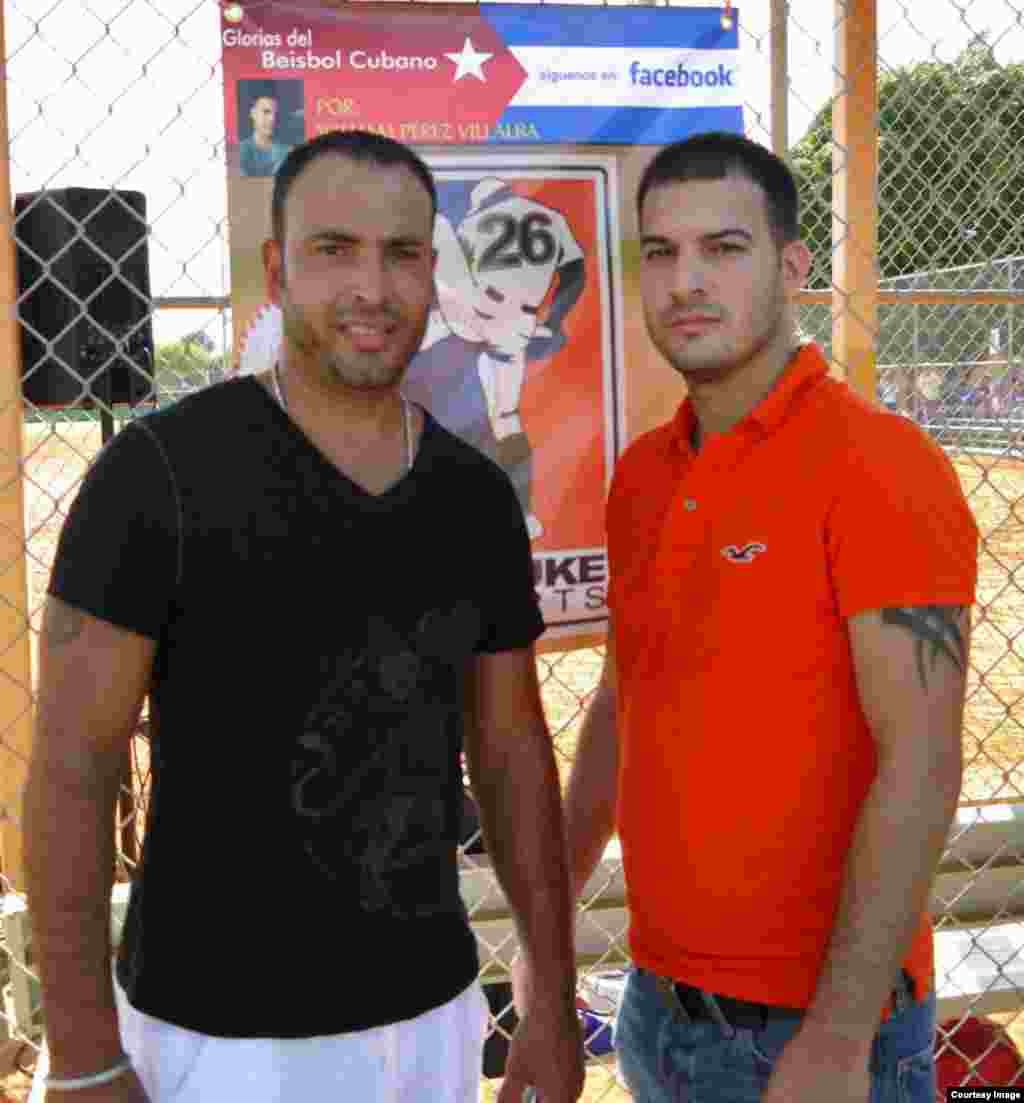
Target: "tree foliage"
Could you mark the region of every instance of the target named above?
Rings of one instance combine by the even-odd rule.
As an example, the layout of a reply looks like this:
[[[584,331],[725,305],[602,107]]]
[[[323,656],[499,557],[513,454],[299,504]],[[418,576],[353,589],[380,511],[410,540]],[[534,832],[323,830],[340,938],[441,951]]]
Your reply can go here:
[[[1024,254],[1024,64],[998,65],[986,36],[980,34],[952,63],[928,61],[883,72],[879,76],[878,201],[878,271],[884,287],[963,289],[1024,289],[1024,264],[993,263]],[[879,311],[881,363],[972,362],[985,357],[993,329],[1005,328],[1006,312],[986,307],[881,307]],[[833,173],[842,166],[843,151],[832,147],[832,103],[821,109],[805,136],[792,150],[791,163],[801,183],[802,233],[816,258],[810,286],[829,287],[831,282]]]
[[[220,378],[223,367],[223,357],[213,353],[206,343],[195,339],[191,335],[181,340],[161,345],[157,348],[155,356],[155,380],[158,394],[177,394],[202,387]]]
[[[1024,64],[998,65],[984,36],[979,36],[952,64],[927,61],[881,73],[879,81],[879,271],[883,278],[971,264],[1024,253]],[[806,135],[792,150],[792,164],[802,180],[803,234],[818,258],[816,284],[827,287],[832,241],[831,209],[833,170],[841,166],[842,151],[833,151],[831,102],[819,112]]]

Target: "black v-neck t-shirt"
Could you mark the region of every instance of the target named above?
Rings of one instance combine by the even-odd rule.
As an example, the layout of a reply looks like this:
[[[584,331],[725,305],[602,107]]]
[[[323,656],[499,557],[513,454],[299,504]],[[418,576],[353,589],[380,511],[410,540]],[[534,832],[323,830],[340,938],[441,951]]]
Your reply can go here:
[[[118,958],[117,974],[134,1006],[158,1018],[208,1034],[242,1037],[303,1037],[354,1031],[413,1017],[452,999],[478,972],[476,945],[460,895],[456,851],[460,806],[464,678],[473,655],[527,647],[544,629],[534,589],[528,536],[513,488],[498,466],[442,428],[428,413],[413,469],[383,495],[371,496],[335,469],[252,377],[218,384],[128,424],[102,452],[85,479],[62,532],[49,592],[78,609],[157,641],[151,698],[151,791],[145,841]]]

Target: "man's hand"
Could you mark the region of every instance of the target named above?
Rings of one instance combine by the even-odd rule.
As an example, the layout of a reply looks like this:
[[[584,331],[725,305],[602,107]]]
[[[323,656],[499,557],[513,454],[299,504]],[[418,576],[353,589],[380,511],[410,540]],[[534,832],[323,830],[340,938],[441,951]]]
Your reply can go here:
[[[762,1103],[814,1103],[825,1098],[831,1103],[868,1103],[870,1092],[869,1058],[870,1047],[824,1031],[802,1028],[789,1042],[777,1060],[762,1097]]]
[[[572,1103],[582,1092],[584,1076],[584,1057],[581,1026],[574,1006],[570,1011],[564,1008],[551,1014],[539,1008],[537,1013],[531,1015],[530,1010],[534,1002],[532,977],[523,957],[517,954],[511,966],[511,977],[514,1004],[520,1023],[513,1035],[506,1065],[506,1077],[497,1103],[521,1103],[525,1087],[534,1087],[538,1094],[538,1103]]]
[[[103,1085],[70,1093],[56,1090],[48,1091],[44,1094],[44,1103],[67,1103],[72,1099],[77,1103],[151,1103],[135,1071],[131,1070],[115,1080]]]
[[[584,1084],[584,1061],[581,1026],[574,1007],[544,1009],[536,1005],[522,1016],[512,1037],[506,1063],[505,1077],[496,1103],[522,1103],[525,1090],[530,1087],[536,1088],[538,1103],[575,1103],[582,1093]]]

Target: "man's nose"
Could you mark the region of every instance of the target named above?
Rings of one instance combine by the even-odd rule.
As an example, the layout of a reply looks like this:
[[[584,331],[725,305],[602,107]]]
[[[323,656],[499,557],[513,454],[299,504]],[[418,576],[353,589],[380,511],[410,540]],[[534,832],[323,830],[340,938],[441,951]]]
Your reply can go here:
[[[706,268],[701,258],[692,255],[686,256],[680,254],[676,263],[674,275],[674,291],[680,297],[687,297],[693,295],[702,295],[706,293],[708,284]]]
[[[383,258],[378,253],[367,253],[360,257],[354,268],[351,289],[354,296],[359,301],[372,305],[379,305],[385,301],[388,293],[389,279],[387,268]]]

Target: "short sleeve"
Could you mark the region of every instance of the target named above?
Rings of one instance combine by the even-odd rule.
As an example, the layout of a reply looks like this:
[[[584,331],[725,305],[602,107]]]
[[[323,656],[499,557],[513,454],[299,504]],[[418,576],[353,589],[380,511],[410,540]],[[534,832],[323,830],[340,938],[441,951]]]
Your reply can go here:
[[[137,423],[127,426],[104,447],[86,475],[62,529],[47,593],[96,617],[152,639],[158,639],[167,620],[169,606],[178,578],[180,526],[173,477],[161,447],[151,432]]]
[[[839,483],[826,534],[828,555],[840,616],[847,618],[870,609],[927,605],[970,605],[974,603],[977,578],[978,529],[953,466],[944,452],[911,421],[891,414],[881,414],[870,446],[853,451]]]
[[[492,653],[529,647],[542,633],[545,628],[534,583],[532,556],[524,517],[514,490],[505,474],[495,467],[492,487],[488,488],[487,497],[480,500],[491,503],[491,516],[480,521],[488,536],[481,564],[484,568],[481,579],[483,624],[477,652]]]

